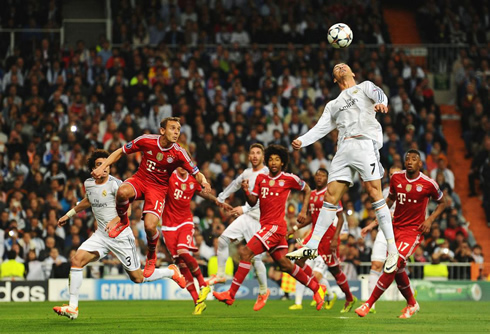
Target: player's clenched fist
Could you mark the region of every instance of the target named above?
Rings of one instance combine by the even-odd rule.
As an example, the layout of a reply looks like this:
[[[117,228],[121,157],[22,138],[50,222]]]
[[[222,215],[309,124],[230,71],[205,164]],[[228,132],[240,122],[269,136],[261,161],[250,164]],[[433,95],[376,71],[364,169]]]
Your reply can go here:
[[[299,150],[301,148],[302,142],[300,140],[296,139],[292,142],[292,146],[294,150]]]
[[[387,113],[388,111],[388,107],[383,104],[379,103],[381,104],[376,104],[374,107],[375,112]]]
[[[249,187],[249,183],[248,179],[246,179],[242,181],[241,185],[242,189],[246,192],[248,192]]]

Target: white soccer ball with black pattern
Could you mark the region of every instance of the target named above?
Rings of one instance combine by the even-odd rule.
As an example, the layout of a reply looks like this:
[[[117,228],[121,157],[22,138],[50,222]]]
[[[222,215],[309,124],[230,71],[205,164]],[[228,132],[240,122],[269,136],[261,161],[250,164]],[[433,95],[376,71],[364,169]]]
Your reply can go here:
[[[353,38],[353,33],[349,26],[343,23],[336,23],[329,28],[327,35],[328,42],[335,48],[344,48],[348,47],[351,43]]]

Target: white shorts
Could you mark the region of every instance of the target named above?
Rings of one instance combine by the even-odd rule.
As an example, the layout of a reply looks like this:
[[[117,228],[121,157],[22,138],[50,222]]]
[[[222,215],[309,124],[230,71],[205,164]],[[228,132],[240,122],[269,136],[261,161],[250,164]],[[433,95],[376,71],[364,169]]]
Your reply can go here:
[[[386,260],[387,254],[387,242],[385,237],[384,234],[381,229],[379,229],[375,240],[373,246],[371,258],[371,261],[376,261],[383,262]]]
[[[318,256],[314,259],[308,259],[306,262],[306,264],[310,266],[312,268],[313,272],[317,272],[325,276],[325,272],[327,269],[327,267],[324,261],[321,256]]]
[[[114,239],[104,235],[100,232],[96,231],[91,237],[80,245],[79,249],[89,252],[98,252],[100,257],[101,258],[105,257],[109,252],[113,252],[122,264],[126,271],[134,271],[140,269],[140,259],[136,251],[135,239],[133,233],[124,233],[124,232]]]
[[[384,170],[380,162],[380,158],[379,151],[375,142],[369,139],[356,139],[352,138],[343,141],[333,159],[330,168],[328,180],[329,183],[335,181],[344,181],[349,182],[352,187],[353,181],[356,171],[360,174],[361,179],[366,182],[381,179],[384,174]]]
[[[260,230],[261,227],[259,221],[253,218],[247,214],[242,214],[229,225],[224,231],[222,235],[230,239],[236,239],[237,241],[241,241],[244,239],[248,243],[255,233]]]

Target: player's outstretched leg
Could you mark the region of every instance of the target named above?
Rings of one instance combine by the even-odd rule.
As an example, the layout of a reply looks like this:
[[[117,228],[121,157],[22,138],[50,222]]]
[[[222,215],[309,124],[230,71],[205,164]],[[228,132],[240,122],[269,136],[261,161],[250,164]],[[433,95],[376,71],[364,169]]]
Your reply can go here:
[[[61,306],[57,306],[53,307],[53,311],[61,316],[65,316],[72,320],[77,319],[78,315],[78,306],[79,290],[82,284],[83,278],[83,269],[76,267],[72,267],[70,271],[69,290],[70,299],[68,305],[64,304]]]
[[[395,242],[393,229],[391,215],[390,211],[384,199],[380,199],[380,200],[373,202],[372,206],[375,211],[376,215],[379,225],[385,236],[387,241],[387,246],[388,254],[384,266],[384,272],[389,273],[394,272],[397,268],[398,257],[399,257]]]
[[[256,256],[252,259],[252,263],[254,267],[257,277],[259,284],[259,294],[256,302],[254,306],[254,311],[258,311],[264,307],[267,302],[268,298],[270,295],[270,291],[267,285],[267,271],[262,259],[263,254],[261,254]]]
[[[116,210],[120,220],[108,233],[109,237],[116,238],[124,229],[128,227],[130,223],[128,215],[128,209],[130,205],[132,197],[133,199],[136,194],[132,186],[128,183],[124,183],[117,189],[116,200]]]
[[[148,250],[147,257],[145,265],[143,272],[144,277],[148,278],[152,275],[155,270],[157,258],[156,248],[158,243],[159,235],[158,231],[157,231],[153,234],[148,234],[148,231],[147,234],[147,240]]]
[[[218,240],[218,244],[217,257],[218,267],[217,274],[210,277],[206,282],[210,286],[217,284],[226,282],[225,272],[226,266],[226,262],[229,256],[229,246],[231,242],[231,239],[223,235],[221,235]]]
[[[199,297],[197,301],[198,303],[202,302],[206,300],[207,296],[211,291],[209,285],[205,282],[202,274],[198,264],[194,257],[191,255],[187,249],[178,249],[179,258],[183,260],[193,275],[197,280],[200,287]]]
[[[336,216],[337,208],[336,206],[325,201],[321,210],[311,237],[307,244],[301,248],[286,254],[286,257],[290,259],[298,259],[304,257],[311,259],[315,259],[318,254],[318,246],[321,240],[328,229],[333,222]]]
[[[229,290],[222,292],[213,292],[214,297],[218,300],[227,304],[228,305],[232,305],[234,302],[236,293],[240,287],[249,272],[251,268],[251,262],[245,260],[241,260],[239,264],[238,269],[233,278],[232,284]],[[251,256],[247,256],[246,259],[251,258]]]

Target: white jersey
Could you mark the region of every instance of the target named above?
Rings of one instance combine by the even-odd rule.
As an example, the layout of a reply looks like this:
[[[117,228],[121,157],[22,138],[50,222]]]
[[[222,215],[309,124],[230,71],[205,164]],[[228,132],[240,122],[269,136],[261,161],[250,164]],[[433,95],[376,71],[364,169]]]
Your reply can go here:
[[[122,183],[122,181],[110,175],[108,179],[104,184],[96,184],[95,179],[91,178],[87,179],[84,183],[86,192],[86,196],[91,204],[92,210],[97,221],[98,227],[97,232],[108,236],[105,228],[109,222],[117,216],[116,205],[116,194],[119,187]],[[131,230],[126,228],[120,235],[126,235]]]
[[[368,80],[342,91],[336,99],[327,103],[321,117],[315,126],[302,136],[298,138],[302,143],[302,147],[308,146],[325,136],[336,128],[339,130],[338,144],[341,145],[344,140],[349,138],[370,139],[376,142],[378,150],[383,146],[383,139],[381,126],[375,117],[374,105],[381,104],[387,106],[388,102],[388,98],[381,89]]]
[[[252,192],[253,191],[256,179],[259,174],[268,174],[269,172],[268,167],[264,167],[258,171],[254,171],[253,168],[248,168],[227,186],[218,196],[218,202],[222,203],[233,193],[241,189],[241,185],[242,181],[248,179],[249,183],[249,191]],[[260,219],[259,200],[253,208],[247,202],[243,207],[242,205],[243,213],[249,215],[258,221]]]

